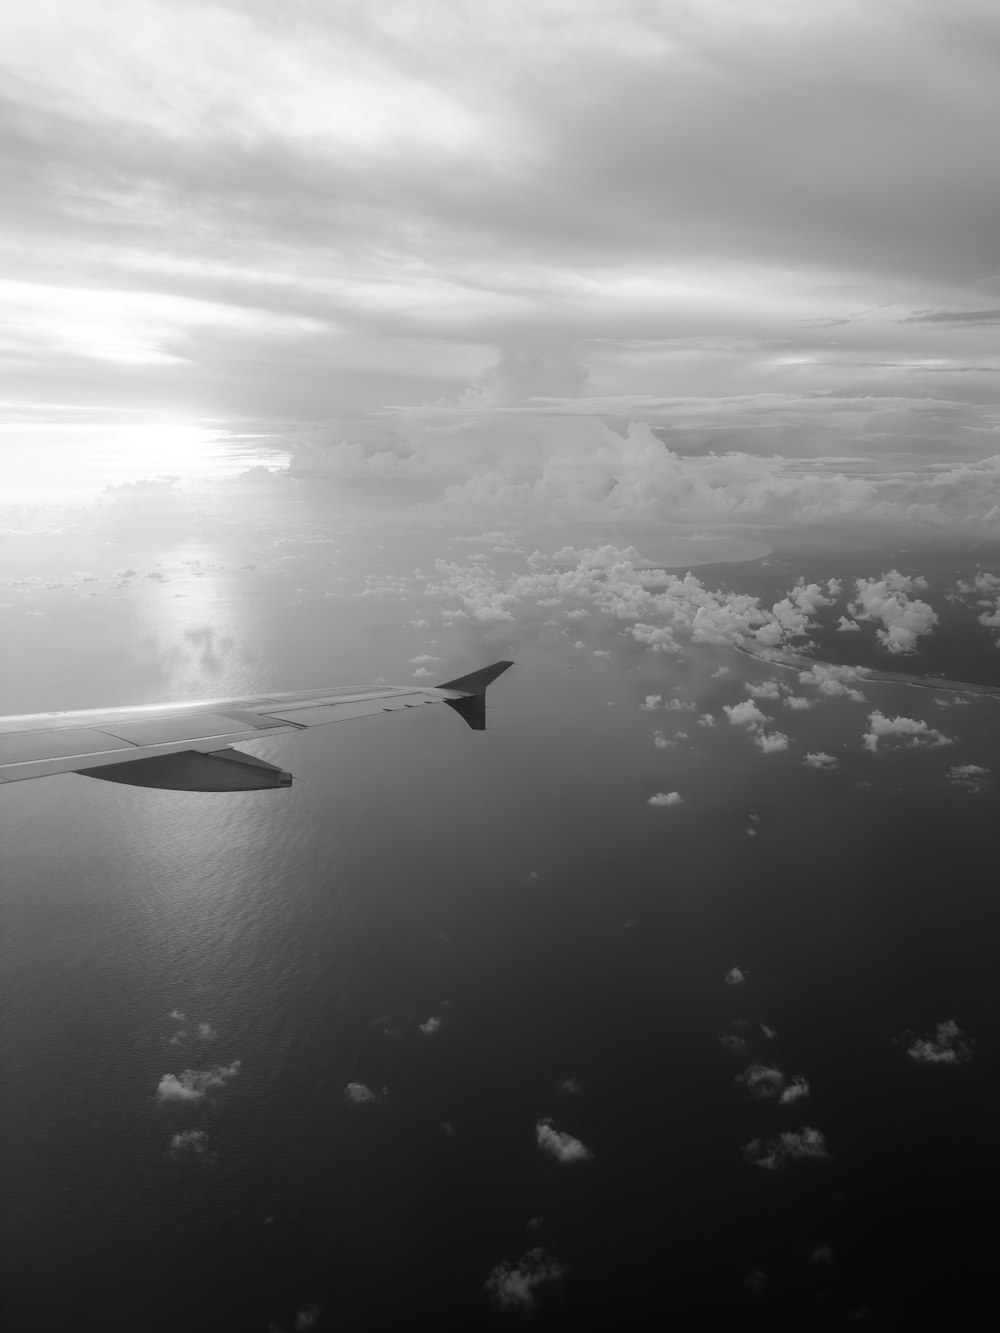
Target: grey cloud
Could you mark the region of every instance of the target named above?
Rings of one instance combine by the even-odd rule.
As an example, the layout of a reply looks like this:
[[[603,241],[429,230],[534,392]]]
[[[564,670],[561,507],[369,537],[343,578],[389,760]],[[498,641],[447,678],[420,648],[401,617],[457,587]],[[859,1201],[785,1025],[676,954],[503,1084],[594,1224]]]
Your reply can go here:
[[[13,358],[8,389],[28,402],[69,402],[88,423],[104,411],[177,412],[304,425],[436,401],[469,418],[496,416],[494,443],[520,432],[502,413],[606,416],[605,433],[627,438],[629,420],[650,421],[675,458],[730,452],[803,458],[899,452],[969,458],[995,431],[988,328],[997,310],[979,308],[994,270],[1000,174],[991,169],[1000,92],[991,61],[1000,39],[1000,14],[974,0],[873,5],[854,0],[684,5],[668,0],[579,1],[539,0],[513,7],[425,0],[418,21],[404,5],[298,3],[287,21],[262,4],[149,4],[138,26],[127,4],[74,7],[72,24],[42,12],[8,38],[1,126],[11,277],[21,296],[4,293]],[[392,477],[465,507],[521,494],[531,504],[583,506],[590,518],[686,515],[692,496],[711,517],[865,513],[871,523],[979,520],[990,511],[989,476],[958,481],[926,502],[918,477],[878,477],[864,460],[803,476],[784,463],[722,482],[667,470],[645,486],[612,455],[562,501],[562,476],[539,433],[512,449],[540,454],[538,471],[523,476],[524,456],[482,470],[468,431],[423,447],[412,420],[382,448],[339,452],[294,440],[297,467]],[[43,294],[80,314],[76,330],[43,309]],[[334,444],[359,445],[366,427],[353,423]],[[359,103],[334,115],[340,83]]]
[[[901,322],[914,323],[973,324],[991,328],[1000,322],[1000,308],[951,311],[946,310],[922,312],[907,317]]]

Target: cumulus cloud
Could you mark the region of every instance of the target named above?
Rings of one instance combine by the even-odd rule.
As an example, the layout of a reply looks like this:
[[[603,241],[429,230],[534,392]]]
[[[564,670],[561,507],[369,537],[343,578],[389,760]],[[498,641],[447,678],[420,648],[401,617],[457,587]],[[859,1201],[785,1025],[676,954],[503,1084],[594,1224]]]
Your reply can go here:
[[[543,1118],[536,1123],[536,1135],[538,1146],[562,1163],[568,1163],[586,1160],[592,1157],[592,1152],[580,1141],[567,1133],[556,1131],[552,1126],[552,1118]]]
[[[880,739],[892,740],[909,747],[937,747],[954,743],[954,739],[929,726],[926,721],[900,716],[890,719],[877,710],[869,714],[869,729],[862,737],[863,746],[871,752],[876,752]]]
[[[803,1076],[795,1076],[783,1090],[779,1099],[782,1104],[791,1104],[808,1097],[811,1091],[810,1084]]]
[[[572,1095],[579,1095],[582,1090],[580,1082],[576,1077],[571,1076],[557,1082],[559,1089]]]
[[[855,579],[855,600],[848,603],[848,610],[855,619],[881,622],[884,627],[876,631],[876,637],[881,645],[893,654],[909,654],[915,652],[920,638],[930,633],[938,621],[938,616],[927,603],[908,596],[916,589],[927,588],[926,580],[919,577],[908,577],[892,569],[878,579]]]
[[[702,713],[697,719],[697,724],[704,727],[715,727],[717,724],[715,717],[710,713]],[[684,733],[678,733],[678,735],[682,735]]]
[[[756,1138],[746,1145],[743,1150],[746,1160],[759,1167],[770,1170],[778,1169],[790,1161],[803,1160],[821,1160],[829,1157],[826,1138],[819,1130],[807,1126],[799,1130],[783,1133],[772,1139]]]
[[[743,1085],[753,1097],[759,1100],[766,1100],[774,1098],[782,1092],[785,1082],[783,1073],[776,1068],[755,1062],[740,1074],[735,1077],[735,1081]]]
[[[641,709],[649,711],[657,709],[662,703],[662,695],[656,694],[646,695],[644,702],[640,705]]]
[[[747,1049],[747,1041],[734,1032],[723,1032],[718,1039],[720,1045],[727,1049],[737,1053],[741,1053]]]
[[[805,710],[812,707],[812,701],[802,696],[789,695],[782,700],[786,706],[794,710]]]
[[[799,683],[817,686],[820,692],[828,696],[845,696],[856,702],[867,702],[866,697],[862,692],[845,682],[864,679],[862,673],[854,667],[818,662],[799,673]]]
[[[820,769],[832,769],[838,767],[838,760],[833,756],[821,751],[816,752],[808,752],[803,758],[802,763],[808,766]]]
[[[425,1022],[419,1024],[419,1031],[426,1035],[435,1035],[439,1030],[441,1025],[441,1021],[439,1017],[430,1016]]]
[[[744,726],[763,725],[772,720],[759,709],[751,699],[733,705],[723,705],[723,709],[732,725],[740,725]]]
[[[654,806],[672,806],[684,802],[682,797],[676,790],[668,793],[658,792],[649,798],[647,803]]]
[[[297,1311],[296,1315],[295,1330],[302,1330],[319,1327],[320,1309],[317,1304],[312,1304]]]
[[[844,616],[841,616],[836,627],[837,632],[860,632],[861,626],[856,621],[851,620]]]
[[[972,1058],[975,1042],[962,1031],[954,1020],[946,1020],[922,1037],[917,1037],[911,1032],[904,1033],[901,1040],[910,1042],[906,1048],[907,1055],[917,1063],[955,1065],[968,1062]]]
[[[725,981],[727,985],[738,985],[744,982],[748,974],[746,971],[734,965],[725,975]]]
[[[535,1295],[536,1288],[542,1284],[560,1279],[566,1275],[568,1268],[548,1254],[544,1248],[535,1247],[520,1258],[516,1264],[504,1260],[490,1272],[483,1289],[499,1309],[529,1313],[535,1310],[537,1303]]]
[[[948,769],[946,776],[947,780],[954,785],[974,793],[980,793],[986,790],[990,783],[990,769],[974,764],[970,764],[956,765]]]
[[[381,1099],[379,1095],[374,1092],[365,1084],[358,1082],[349,1082],[345,1088],[345,1099],[359,1105],[373,1103]]]
[[[186,1022],[186,1016],[176,1008],[169,1013],[168,1017],[175,1021],[182,1022]]]
[[[424,652],[409,659],[409,662],[414,665],[425,665],[434,662],[440,662],[444,659]]]
[[[754,738],[755,744],[766,754],[787,750],[790,739],[786,734],[778,732],[758,732]]]
[[[170,1148],[176,1151],[189,1152],[201,1155],[207,1151],[208,1135],[206,1131],[200,1130],[187,1130],[174,1135],[170,1141]]]
[[[196,1033],[199,1039],[207,1041],[214,1040],[218,1035],[217,1031],[207,1022],[201,1022],[197,1024]]]
[[[157,1088],[157,1097],[162,1100],[197,1101],[205,1097],[209,1090],[224,1087],[228,1081],[237,1076],[241,1067],[241,1062],[237,1060],[228,1066],[217,1066],[209,1070],[184,1070],[178,1075],[170,1073],[162,1075]]]
[[[677,744],[676,740],[668,739],[661,730],[657,730],[654,734],[653,739],[653,743],[656,748],[672,748]]]
[[[781,698],[782,688],[777,681],[772,679],[756,684],[747,684],[746,688],[750,698],[759,699],[763,698],[774,699]]]
[[[960,580],[957,585],[960,592],[973,597],[979,607],[985,608],[977,617],[978,623],[988,629],[997,631],[995,642],[1000,648],[1000,577],[987,571],[979,570],[973,576],[971,581]]]

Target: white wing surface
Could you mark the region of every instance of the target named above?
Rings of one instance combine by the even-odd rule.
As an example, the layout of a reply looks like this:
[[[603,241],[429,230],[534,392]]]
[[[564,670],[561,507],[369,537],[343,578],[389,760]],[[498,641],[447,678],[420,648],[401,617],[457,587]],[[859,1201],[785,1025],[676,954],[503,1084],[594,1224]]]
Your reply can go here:
[[[235,744],[343,720],[434,703],[448,703],[475,730],[485,729],[485,687],[513,663],[504,661],[436,687],[392,686],[369,688],[345,687],[206,701],[1,717],[0,722],[0,784],[70,772],[128,784],[182,790],[213,791],[249,790],[291,786],[292,775],[254,756],[231,748]]]

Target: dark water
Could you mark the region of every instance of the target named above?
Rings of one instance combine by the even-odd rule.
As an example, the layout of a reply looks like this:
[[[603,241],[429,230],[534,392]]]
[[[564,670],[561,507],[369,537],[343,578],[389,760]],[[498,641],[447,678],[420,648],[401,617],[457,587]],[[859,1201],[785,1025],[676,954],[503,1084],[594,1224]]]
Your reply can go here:
[[[790,752],[763,756],[720,710],[767,670],[720,647],[693,648],[683,664],[638,654],[613,623],[574,625],[599,659],[522,622],[423,632],[401,629],[418,604],[355,601],[320,620],[305,559],[294,574],[228,573],[176,584],[201,600],[170,628],[168,598],[101,604],[121,630],[151,624],[145,683],[154,698],[167,675],[220,692],[370,680],[378,662],[396,682],[420,649],[443,656],[444,675],[509,654],[519,664],[491,689],[489,731],[475,735],[439,708],[351,722],[254,749],[304,779],[290,791],[209,797],[121,788],[69,776],[12,787],[3,794],[3,1281],[12,1329],[180,1330],[503,1326],[529,1316],[541,1327],[907,1328],[929,1313],[939,1326],[977,1327],[971,1312],[993,1297],[997,1000],[996,786],[974,794],[945,781],[947,767],[995,757],[996,701],[916,713],[915,692],[883,682],[867,707],[840,698],[777,721],[796,741]],[[872,707],[926,717],[957,738],[940,751],[863,754],[858,739]],[[534,1311],[499,1308],[483,1289],[491,1273],[538,1247],[565,1271],[533,1289]],[[821,1131],[829,1155],[768,1170],[744,1158],[745,1145],[806,1127]],[[754,1100],[736,1077],[755,1060],[808,1081],[811,1095],[791,1104]],[[972,1059],[926,1065],[907,1057],[906,1043],[950,1019],[969,1037]],[[699,729],[692,714],[641,711],[644,694],[678,689],[721,720]],[[544,1117],[591,1150],[588,1160],[561,1162],[539,1149],[535,1127]],[[200,1098],[158,1097],[163,1075],[222,1070]],[[820,748],[843,756],[835,773],[804,768],[801,753]],[[650,736],[659,727],[690,732],[689,744],[658,751]],[[685,799],[675,808],[650,807],[649,795],[677,789]],[[953,658],[938,669],[954,679],[975,665]],[[355,1105],[344,1090],[364,1083],[374,1100]]]

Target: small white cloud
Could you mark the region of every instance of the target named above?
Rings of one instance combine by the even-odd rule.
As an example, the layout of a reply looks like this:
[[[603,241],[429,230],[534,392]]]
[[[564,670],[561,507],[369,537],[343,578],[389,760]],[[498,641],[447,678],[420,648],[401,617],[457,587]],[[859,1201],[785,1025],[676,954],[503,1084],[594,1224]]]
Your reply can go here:
[[[803,764],[819,769],[832,769],[837,767],[838,762],[835,757],[824,752],[808,752],[802,760]]]
[[[207,1149],[208,1134],[202,1130],[188,1130],[174,1135],[170,1141],[170,1149],[177,1151],[185,1151],[203,1155]]]
[[[426,1035],[435,1035],[439,1030],[441,1025],[441,1021],[439,1017],[430,1016],[424,1023],[419,1024],[419,1028],[420,1032]]]
[[[772,720],[758,708],[753,700],[746,700],[734,705],[723,705],[723,710],[727,715],[730,724],[747,726],[764,724]]]
[[[746,687],[748,695],[754,699],[776,699],[781,697],[782,689],[778,682],[772,679],[755,685],[747,683]]]
[[[650,797],[647,803],[654,806],[659,806],[663,807],[676,805],[682,803],[683,799],[678,792],[673,791],[668,793],[659,792]]]
[[[725,981],[727,985],[738,985],[743,983],[749,973],[735,966],[725,974]]]
[[[786,706],[794,710],[805,710],[811,708],[813,705],[811,701],[803,696],[789,695],[783,701]]]
[[[985,791],[989,785],[990,769],[973,764],[965,764],[951,767],[946,774],[947,780],[954,785],[969,791],[977,793]]]
[[[808,1126],[796,1131],[790,1131],[770,1140],[756,1138],[744,1147],[744,1157],[754,1165],[771,1170],[784,1166],[790,1160],[821,1160],[829,1157],[825,1136],[818,1130]]]
[[[177,1075],[169,1073],[162,1076],[157,1088],[157,1096],[162,1100],[179,1100],[194,1101],[202,1099],[210,1089],[223,1087],[231,1079],[238,1075],[241,1065],[240,1061],[236,1060],[229,1066],[218,1066],[207,1071],[186,1070]]]
[[[755,1063],[735,1077],[735,1081],[745,1086],[752,1096],[761,1101],[777,1097],[782,1091],[785,1081],[783,1073],[776,1068],[759,1063]]]
[[[535,1289],[541,1284],[562,1278],[568,1271],[567,1267],[551,1257],[543,1248],[537,1247],[527,1253],[515,1264],[505,1261],[497,1265],[490,1273],[483,1288],[494,1303],[501,1309],[531,1313],[536,1307]]]
[[[732,1032],[725,1032],[719,1036],[718,1041],[725,1048],[734,1052],[741,1052],[745,1051],[747,1047],[747,1043],[745,1039]]]
[[[646,695],[644,701],[640,706],[641,710],[646,711],[652,711],[658,708],[662,703],[662,695],[658,694]]]
[[[218,1034],[216,1030],[212,1028],[210,1024],[206,1022],[200,1022],[197,1026],[196,1032],[199,1039],[207,1041],[214,1040]]]
[[[187,1038],[188,1032],[184,1029],[180,1029],[173,1034],[169,1039],[169,1043],[173,1045],[178,1045]]]
[[[836,632],[860,632],[861,626],[856,621],[852,620],[845,616],[840,616],[838,624],[836,628]]]
[[[774,1040],[777,1035],[776,1031],[763,1023],[759,1023],[761,1034],[768,1040]]]
[[[317,1327],[319,1323],[320,1312],[319,1305],[312,1304],[296,1312],[295,1330],[303,1330]]]
[[[779,1101],[783,1104],[790,1104],[808,1097],[811,1090],[808,1082],[803,1076],[795,1076],[781,1093]]]
[[[673,698],[664,704],[664,709],[668,711],[694,711],[697,705],[692,702],[683,702],[677,698]]]
[[[592,1157],[591,1151],[579,1140],[566,1133],[556,1131],[552,1126],[552,1118],[543,1118],[536,1123],[536,1134],[538,1146],[562,1163],[586,1160]]]
[[[731,672],[731,668],[724,665],[719,667],[711,673],[710,679],[718,678]]]
[[[377,1096],[367,1085],[357,1082],[349,1082],[344,1090],[346,1099],[358,1105],[372,1103],[378,1100]]]
[[[607,658],[611,656],[611,652],[608,650],[593,650],[593,655]]]
[[[417,665],[426,665],[433,662],[441,662],[443,658],[425,653],[421,653],[409,659],[410,664]]]
[[[859,690],[850,686],[845,682],[863,680],[863,674],[855,667],[817,662],[810,668],[799,672],[799,683],[816,685],[823,694],[830,696],[845,696],[857,702],[867,702],[865,695]]]
[[[788,748],[790,738],[786,734],[778,732],[758,732],[754,738],[754,742],[765,754],[783,751]]]
[[[697,720],[698,725],[705,727],[713,727],[717,725],[715,717],[709,713],[702,713]]]
[[[828,1245],[820,1245],[813,1248],[809,1253],[808,1257],[810,1262],[818,1264],[832,1264],[836,1258],[834,1250]]]
[[[676,740],[669,740],[661,730],[657,730],[654,734],[653,739],[653,743],[656,748],[671,748],[676,746]]]
[[[425,667],[419,667],[412,674],[413,677],[418,678],[424,678],[433,677],[436,673],[432,672]]]
[[[869,729],[862,737],[863,744],[870,752],[875,752],[880,738],[896,740],[907,746],[922,746],[935,747],[954,743],[953,739],[930,727],[926,721],[900,716],[889,719],[878,710],[874,710],[868,717]]]
[[[557,1082],[559,1089],[572,1095],[579,1095],[582,1091],[580,1082],[576,1077],[571,1076]]]
[[[907,1047],[907,1053],[915,1062],[923,1064],[941,1064],[956,1065],[971,1060],[975,1043],[962,1031],[954,1020],[946,1020],[924,1037],[916,1038]],[[908,1031],[901,1040],[914,1038],[914,1034]]]
[[[176,1008],[169,1013],[168,1017],[173,1020],[180,1022],[186,1022],[186,1016]]]

